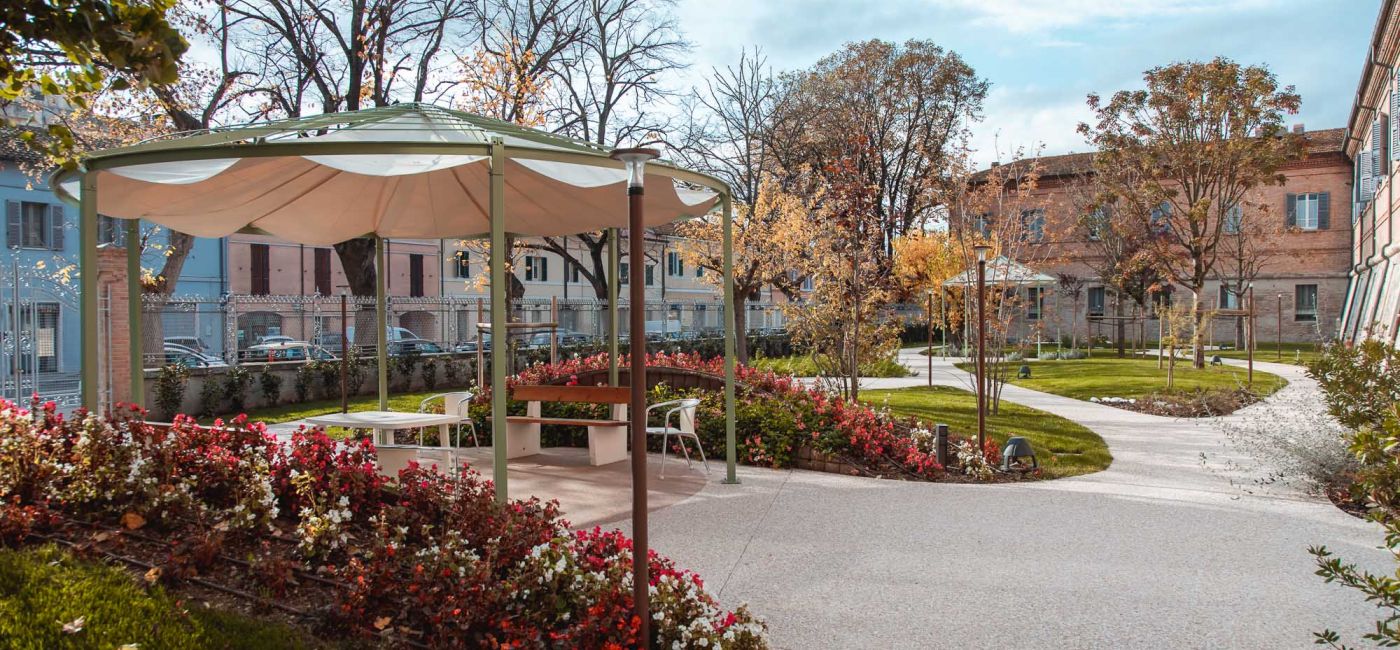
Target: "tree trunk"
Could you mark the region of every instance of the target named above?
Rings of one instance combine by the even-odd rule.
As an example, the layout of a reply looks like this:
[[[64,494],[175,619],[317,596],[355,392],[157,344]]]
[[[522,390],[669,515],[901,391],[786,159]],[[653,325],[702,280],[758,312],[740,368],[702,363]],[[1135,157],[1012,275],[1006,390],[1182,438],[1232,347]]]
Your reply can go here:
[[[1192,328],[1193,368],[1200,369],[1205,368],[1205,354],[1203,336],[1203,326],[1204,316],[1200,308],[1200,288],[1192,288],[1192,313],[1191,320]]]
[[[747,338],[746,314],[747,308],[747,294],[736,291],[735,296],[734,314],[733,318],[734,322],[735,349],[736,359],[739,364],[747,365],[749,361],[749,354]]]
[[[161,269],[150,284],[142,282],[143,293],[159,297],[148,307],[143,306],[142,317],[142,347],[145,355],[155,355],[163,362],[164,335],[162,314],[165,306],[176,287],[184,265],[194,245],[194,237],[169,229],[168,246]]]
[[[1118,358],[1125,358],[1125,324],[1123,318],[1123,302],[1121,293],[1115,293],[1114,300],[1116,350]]]

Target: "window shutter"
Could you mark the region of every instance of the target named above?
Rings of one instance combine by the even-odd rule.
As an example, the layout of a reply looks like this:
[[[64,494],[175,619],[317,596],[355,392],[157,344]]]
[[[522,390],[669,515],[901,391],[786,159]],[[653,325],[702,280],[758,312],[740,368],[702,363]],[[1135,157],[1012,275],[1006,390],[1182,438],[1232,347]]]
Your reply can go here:
[[[1369,202],[1372,198],[1374,192],[1373,187],[1372,163],[1373,159],[1372,152],[1368,151],[1362,151],[1358,157],[1358,163],[1360,179],[1358,198],[1361,203]]]
[[[1318,195],[1318,217],[1317,221],[1319,230],[1327,230],[1330,226],[1330,192],[1323,192]]]
[[[12,248],[17,248],[22,247],[20,220],[21,222],[21,204],[17,201],[6,201],[6,227],[7,239],[6,244]]]
[[[1285,215],[1285,228],[1292,228],[1296,226],[1296,194],[1292,193],[1286,194]]]
[[[62,251],[64,248],[64,208],[60,205],[50,205],[49,210],[48,226],[50,229],[50,249]]]
[[[1381,178],[1388,176],[1390,170],[1389,163],[1389,115],[1379,114],[1375,123],[1377,127],[1374,133],[1373,147],[1376,156],[1375,175],[1379,177],[1376,184],[1378,185]]]
[[[1391,91],[1390,96],[1390,108],[1389,115],[1391,116],[1390,133],[1390,149],[1391,159],[1394,160],[1400,155],[1400,123],[1395,120],[1395,116],[1400,115],[1400,92]],[[1397,71],[1395,76],[1396,86],[1400,89],[1400,71]]]

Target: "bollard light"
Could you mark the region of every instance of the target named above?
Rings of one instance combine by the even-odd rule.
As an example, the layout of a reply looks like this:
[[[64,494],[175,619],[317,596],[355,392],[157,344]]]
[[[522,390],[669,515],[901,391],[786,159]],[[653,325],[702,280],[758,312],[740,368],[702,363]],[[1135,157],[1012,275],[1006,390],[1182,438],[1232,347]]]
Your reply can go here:
[[[1024,470],[1031,470],[1038,469],[1038,461],[1029,441],[1022,437],[1015,436],[1008,439],[1002,453],[1003,459],[1001,468],[1005,471],[1013,470],[1012,463],[1022,459],[1029,458],[1030,466]]]

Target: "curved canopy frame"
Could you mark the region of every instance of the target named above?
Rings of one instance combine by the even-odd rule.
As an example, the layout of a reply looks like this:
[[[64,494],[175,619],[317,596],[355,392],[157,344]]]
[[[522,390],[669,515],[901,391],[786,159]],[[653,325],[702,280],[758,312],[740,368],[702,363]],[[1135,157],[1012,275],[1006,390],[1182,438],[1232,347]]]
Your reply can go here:
[[[267,234],[298,243],[326,245],[368,236],[376,241],[379,380],[380,407],[387,408],[386,306],[383,238],[459,239],[489,236],[493,250],[504,250],[507,236],[561,235],[610,229],[610,346],[613,383],[617,383],[617,231],[629,226],[627,173],[601,146],[459,111],[423,104],[400,105],[176,134],[88,154],[79,170],[57,172],[52,184],[61,197],[79,202],[80,211],[83,405],[100,409],[98,385],[96,247],[98,214],[127,220],[127,243],[132,400],[140,403],[143,383],[140,326],[140,221],[145,220],[196,236],[221,237],[237,233]],[[657,160],[646,167],[645,228],[703,216],[719,206],[724,218],[724,265],[727,482],[736,482],[731,189],[720,179]],[[494,464],[497,499],[507,498],[505,390],[492,392]],[[507,312],[505,265],[491,264],[491,321],[494,329],[505,329]],[[492,337],[492,386],[506,385],[506,337]],[[643,265],[633,264],[631,283],[641,287]]]

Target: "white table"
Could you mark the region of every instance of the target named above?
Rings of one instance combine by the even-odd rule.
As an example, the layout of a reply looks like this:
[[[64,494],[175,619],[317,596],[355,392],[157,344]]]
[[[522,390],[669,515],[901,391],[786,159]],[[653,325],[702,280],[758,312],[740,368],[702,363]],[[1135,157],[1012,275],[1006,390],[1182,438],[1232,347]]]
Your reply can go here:
[[[390,411],[361,411],[346,413],[335,413],[305,418],[307,423],[317,426],[333,426],[358,429],[369,429],[374,431],[374,441],[376,445],[393,445],[392,431],[439,426],[439,447],[449,447],[448,426],[462,422],[462,416],[430,413],[414,413]],[[389,433],[388,440],[382,438],[385,432]]]
[[[464,419],[460,416],[429,413],[414,413],[390,411],[363,411],[347,413],[335,413],[307,418],[304,422],[317,426],[333,426],[357,429],[371,429],[374,433],[373,438],[378,456],[381,473],[394,477],[413,460],[424,466],[433,465],[446,469],[458,467],[457,450],[450,446],[448,426],[459,423]],[[421,431],[418,445],[399,445],[393,441],[393,431],[416,428],[421,429],[433,426],[439,427],[439,443],[437,447],[427,447],[423,445]]]

